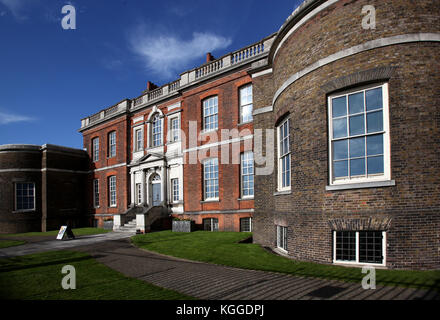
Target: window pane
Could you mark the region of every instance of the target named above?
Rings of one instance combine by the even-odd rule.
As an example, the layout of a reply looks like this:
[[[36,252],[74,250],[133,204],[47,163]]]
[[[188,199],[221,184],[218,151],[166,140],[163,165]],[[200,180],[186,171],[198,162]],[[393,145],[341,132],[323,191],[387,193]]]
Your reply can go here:
[[[368,167],[368,174],[373,174],[384,173],[384,163],[383,156],[377,156],[375,157],[368,157],[367,163]]]
[[[348,161],[346,160],[344,161],[335,161],[333,164],[333,174],[335,178],[348,176]]]
[[[369,156],[374,155],[378,155],[383,154],[383,134],[379,135],[367,136],[367,155]]]
[[[333,138],[338,138],[347,137],[347,122],[346,118],[341,118],[343,119],[339,119],[333,120]]]
[[[332,117],[334,118],[342,116],[345,116],[347,112],[346,100],[346,96],[341,97],[332,99]]]
[[[364,112],[364,96],[363,92],[362,92],[350,95],[349,96],[349,114],[353,114],[357,113]]]
[[[364,175],[365,173],[365,158],[360,159],[350,160],[350,174],[351,176]]]
[[[365,138],[363,137],[358,138],[350,139],[350,158],[361,157],[365,156]]]
[[[369,111],[382,108],[383,101],[382,92],[382,88],[375,88],[377,89],[367,90],[366,93],[366,107],[367,111]]]
[[[350,136],[356,135],[363,134],[365,133],[364,126],[364,114],[350,117],[349,123],[350,127]]]
[[[334,141],[333,144],[333,158],[334,160],[338,160],[347,159],[348,157],[348,140],[341,140],[339,141]]]
[[[336,252],[336,260],[349,261],[356,261],[356,236],[355,232],[349,231],[337,231],[336,234],[336,242],[335,246]]]
[[[242,108],[242,122],[247,122],[252,120],[252,104],[249,105],[249,104],[243,107]]]
[[[366,263],[379,263],[379,264],[383,263],[382,232],[380,231],[359,231],[359,262]]]
[[[367,132],[370,133],[380,131],[384,130],[383,129],[383,115],[382,111],[377,111],[379,112],[375,112],[369,113],[367,115]]]

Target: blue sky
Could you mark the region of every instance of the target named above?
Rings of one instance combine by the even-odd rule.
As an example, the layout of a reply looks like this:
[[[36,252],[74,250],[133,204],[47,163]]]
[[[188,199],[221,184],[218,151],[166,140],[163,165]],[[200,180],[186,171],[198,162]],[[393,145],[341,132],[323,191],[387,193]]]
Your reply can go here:
[[[298,0],[281,0],[273,1],[251,0],[194,1],[88,0],[65,1],[55,0],[0,0],[0,144],[21,143],[41,145],[47,143],[82,148],[82,136],[77,131],[80,126],[80,119],[113,105],[123,99],[138,97],[145,88],[148,80],[160,85],[178,79],[180,73],[204,63],[207,51],[218,57],[253,43],[277,31],[291,13],[302,1]],[[61,27],[62,7],[69,4],[76,8],[76,30],[65,30]]]

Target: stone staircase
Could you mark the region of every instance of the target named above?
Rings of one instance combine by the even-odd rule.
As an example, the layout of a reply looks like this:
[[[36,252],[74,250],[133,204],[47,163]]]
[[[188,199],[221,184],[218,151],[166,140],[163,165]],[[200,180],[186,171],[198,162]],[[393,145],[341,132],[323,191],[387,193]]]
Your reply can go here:
[[[114,231],[118,232],[135,233],[136,233],[136,219],[134,219],[132,220],[120,227],[116,230]]]
[[[119,215],[120,219],[120,223],[114,225],[113,230],[117,232],[137,233],[138,231],[142,233],[150,232],[151,226],[154,222],[162,218],[170,217],[171,210],[165,207],[159,206],[147,208],[148,207],[135,207],[128,209],[123,215]],[[135,218],[137,214],[138,218]]]

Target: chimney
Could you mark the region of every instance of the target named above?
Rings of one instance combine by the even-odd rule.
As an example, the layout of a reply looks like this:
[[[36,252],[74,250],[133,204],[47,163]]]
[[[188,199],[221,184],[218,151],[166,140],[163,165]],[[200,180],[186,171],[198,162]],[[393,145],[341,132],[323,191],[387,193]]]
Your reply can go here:
[[[206,63],[210,62],[214,60],[215,60],[215,58],[209,51],[206,56]]]
[[[153,83],[149,81],[147,83],[147,91],[149,91],[153,90],[157,88],[157,87],[158,86]]]

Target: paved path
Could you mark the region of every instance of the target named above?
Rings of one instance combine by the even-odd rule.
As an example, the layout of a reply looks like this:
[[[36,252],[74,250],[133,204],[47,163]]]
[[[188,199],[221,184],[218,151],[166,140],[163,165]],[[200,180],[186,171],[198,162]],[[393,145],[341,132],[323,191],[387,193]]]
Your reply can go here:
[[[430,299],[440,300],[439,293],[406,288],[388,287],[377,286],[376,290],[364,290],[360,283],[345,283],[327,280],[305,278],[281,274],[259,271],[246,270],[184,260],[161,255],[136,248],[129,243],[128,239],[97,243],[93,245],[76,249],[90,254],[100,262],[128,276],[149,282],[161,287],[168,288],[204,300],[288,300],[335,299],[374,300],[381,299],[385,300]],[[321,289],[321,294],[313,295],[313,291]]]
[[[81,246],[87,246],[102,242],[113,240],[128,238],[134,235],[134,233],[110,232],[109,233],[83,236],[78,236],[77,239],[64,241],[54,239],[57,236],[49,237],[53,240],[49,240],[46,236],[44,241],[38,241],[40,237],[32,237],[32,242],[27,244],[0,249],[0,258],[20,256],[30,254],[47,251],[60,250]],[[20,238],[9,238],[9,240],[15,240]],[[7,239],[6,237],[1,239]]]
[[[71,241],[47,240],[8,248],[0,249],[0,257],[11,257],[53,250],[72,249],[88,253],[100,262],[130,277],[136,278],[162,287],[171,289],[204,300],[309,300],[314,299],[393,300],[430,299],[440,300],[440,296],[437,292],[404,288],[377,286],[376,290],[364,290],[360,283],[348,283],[326,280],[306,278],[260,271],[246,270],[174,258],[139,249],[131,245],[129,239],[134,234],[112,232],[104,234],[79,237]]]

